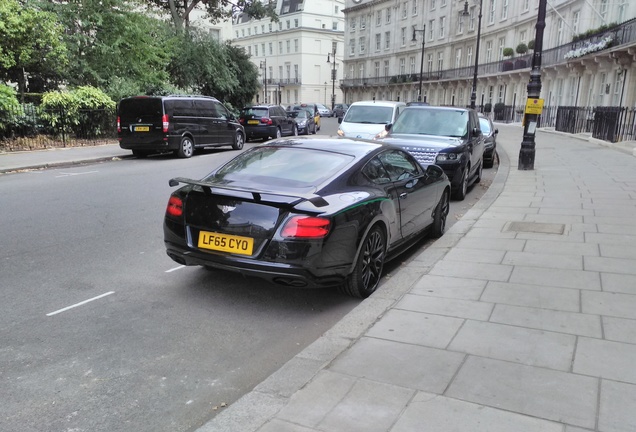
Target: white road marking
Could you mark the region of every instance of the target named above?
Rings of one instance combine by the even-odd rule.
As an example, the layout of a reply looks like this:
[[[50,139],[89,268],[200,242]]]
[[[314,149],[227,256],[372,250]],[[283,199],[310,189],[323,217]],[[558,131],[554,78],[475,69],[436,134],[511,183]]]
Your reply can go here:
[[[110,295],[114,293],[114,291],[112,291],[100,295],[95,297],[78,303],[64,308],[50,313],[46,314],[46,316],[52,316],[68,310],[85,304],[104,297]]]
[[[164,272],[168,273],[178,270],[187,266],[183,265],[180,265],[180,266],[167,270]]]
[[[87,172],[71,173],[60,173],[62,174],[55,177],[57,178],[72,176],[84,175],[87,174],[97,173],[100,171],[91,171]]]

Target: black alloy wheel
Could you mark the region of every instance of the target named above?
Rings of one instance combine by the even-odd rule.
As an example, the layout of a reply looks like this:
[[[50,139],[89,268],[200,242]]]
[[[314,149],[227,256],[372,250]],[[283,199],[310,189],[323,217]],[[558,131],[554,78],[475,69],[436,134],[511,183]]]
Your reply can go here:
[[[352,273],[341,289],[345,294],[359,298],[366,298],[372,294],[378,287],[381,277],[386,255],[386,243],[385,234],[379,226],[374,226],[364,239],[362,245],[356,264]]]
[[[468,188],[470,166],[468,164],[463,171],[461,181],[459,187],[454,194],[454,198],[459,201],[463,201],[466,196]]]
[[[450,201],[448,193],[444,191],[434,211],[434,221],[432,225],[431,231],[431,235],[433,238],[437,238],[441,237],[444,233],[446,228],[447,217],[449,213],[450,209]]]
[[[233,144],[232,143],[232,148],[235,150],[239,150],[243,149],[245,141],[245,139],[243,135],[240,131],[236,131]]]

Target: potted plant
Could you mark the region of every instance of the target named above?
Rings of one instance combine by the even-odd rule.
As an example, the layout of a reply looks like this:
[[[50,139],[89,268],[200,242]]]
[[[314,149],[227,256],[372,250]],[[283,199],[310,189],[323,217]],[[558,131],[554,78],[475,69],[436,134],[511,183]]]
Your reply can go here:
[[[507,58],[509,58],[513,56],[514,52],[513,48],[507,47],[503,49],[503,56]],[[508,71],[513,69],[513,62],[508,60],[503,62],[503,71]]]
[[[533,39],[529,41],[527,47],[528,45],[528,49],[530,49],[534,50],[535,44],[535,40]]]
[[[518,44],[515,50],[517,54],[522,55],[522,56],[526,54],[528,50],[528,44],[527,46],[524,42]],[[526,60],[522,58],[519,58],[515,60],[515,69],[526,68],[527,64]]]
[[[495,120],[504,120],[505,104],[501,102],[494,104],[494,110],[493,108]]]
[[[484,106],[483,111],[484,113],[489,114],[492,110],[492,104],[490,103],[486,103]]]

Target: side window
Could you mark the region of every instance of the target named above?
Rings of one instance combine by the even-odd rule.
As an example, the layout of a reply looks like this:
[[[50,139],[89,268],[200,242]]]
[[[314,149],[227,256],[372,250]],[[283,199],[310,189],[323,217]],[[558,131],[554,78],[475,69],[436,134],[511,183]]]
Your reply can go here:
[[[194,102],[195,108],[199,117],[206,117],[210,118],[213,117],[217,117],[215,110],[214,105],[212,101],[202,100],[195,100]]]
[[[173,116],[189,117],[196,116],[193,101],[185,99],[183,100],[173,100]]]
[[[371,160],[366,164],[362,170],[362,172],[367,179],[376,184],[381,184],[388,183],[390,180],[389,176],[380,160],[376,157]]]
[[[213,102],[213,103],[216,113],[215,117],[220,118],[225,120],[229,118],[228,112],[227,110],[221,103],[217,102]]]
[[[391,180],[396,181],[405,180],[420,175],[422,172],[420,166],[408,155],[402,151],[396,150],[391,150],[383,153],[378,156],[388,173]]]

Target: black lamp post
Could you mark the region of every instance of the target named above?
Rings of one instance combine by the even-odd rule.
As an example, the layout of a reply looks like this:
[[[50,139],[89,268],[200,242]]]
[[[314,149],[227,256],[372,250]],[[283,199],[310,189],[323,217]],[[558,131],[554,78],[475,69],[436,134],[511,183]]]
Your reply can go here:
[[[478,17],[477,36],[475,54],[475,61],[473,77],[471,96],[470,101],[470,108],[475,109],[476,107],[476,98],[477,82],[479,59],[479,54],[481,34],[481,28],[482,12],[483,0],[479,0],[479,12]],[[464,6],[464,10],[461,15],[467,16],[471,15],[470,14],[468,8],[468,1],[466,0]]]
[[[328,53],[327,63],[332,63],[331,77],[332,83],[331,108],[332,112],[335,107],[335,98],[336,100],[335,92],[336,70],[336,49],[337,47],[335,43],[333,45],[332,53]],[[333,62],[331,62],[330,55],[333,57]]]
[[[414,27],[413,28],[412,42],[416,42],[416,32],[422,32],[421,58],[420,67],[419,84],[418,97],[418,101],[422,101],[422,93],[423,71],[424,57],[425,39],[425,35],[426,27],[424,23],[423,29],[419,30]]]
[[[547,0],[539,0],[539,6],[536,27],[534,51],[532,59],[532,68],[530,74],[530,79],[527,88],[528,100],[539,99],[542,85],[541,80],[542,46],[544,31],[546,25],[545,20],[546,16]],[[534,112],[530,113],[526,107],[526,113],[524,119],[524,133],[519,155],[518,166],[518,170],[533,170],[535,157],[535,135],[539,117],[541,115]]]

